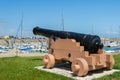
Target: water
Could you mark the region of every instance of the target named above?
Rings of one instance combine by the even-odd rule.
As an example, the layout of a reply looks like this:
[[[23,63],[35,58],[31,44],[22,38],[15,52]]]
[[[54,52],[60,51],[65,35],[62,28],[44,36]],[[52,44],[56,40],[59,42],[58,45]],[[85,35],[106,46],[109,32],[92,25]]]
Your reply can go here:
[[[42,49],[40,49],[42,50],[38,49],[26,48],[25,49],[21,49],[21,51],[24,51],[28,53],[35,53],[33,52],[45,53],[48,51],[46,50],[43,51]]]
[[[120,46],[115,46],[117,47],[104,47],[103,49],[106,51],[116,52],[120,52]]]
[[[0,53],[5,53],[10,49],[0,47]]]
[[[104,47],[103,50],[108,51],[109,50],[113,50],[113,48],[109,47]]]

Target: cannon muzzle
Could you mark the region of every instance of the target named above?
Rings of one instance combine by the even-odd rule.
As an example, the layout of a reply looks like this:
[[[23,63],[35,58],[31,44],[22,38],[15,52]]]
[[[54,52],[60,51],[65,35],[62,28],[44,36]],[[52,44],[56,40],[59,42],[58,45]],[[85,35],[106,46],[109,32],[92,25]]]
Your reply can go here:
[[[64,39],[74,39],[78,42],[80,42],[80,45],[83,46],[84,46],[85,51],[89,51],[91,54],[99,52],[98,51],[98,49],[102,49],[103,47],[103,43],[102,45],[100,37],[96,35],[84,34],[72,32],[64,31],[60,31],[45,29],[37,27],[36,26],[33,30],[33,33],[36,35],[42,35],[48,37],[48,38],[52,36],[52,37],[56,38],[54,37],[58,37]]]

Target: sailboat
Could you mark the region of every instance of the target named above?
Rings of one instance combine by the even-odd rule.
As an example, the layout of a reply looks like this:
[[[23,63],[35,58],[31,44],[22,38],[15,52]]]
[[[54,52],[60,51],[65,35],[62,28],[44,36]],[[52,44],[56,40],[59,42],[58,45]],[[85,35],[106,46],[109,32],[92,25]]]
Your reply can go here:
[[[20,38],[20,44],[18,45],[18,49],[21,51],[26,51],[31,49],[28,45],[28,44],[23,43],[22,37],[23,31],[23,16],[22,14],[22,18],[19,26],[17,31],[16,38],[17,36],[19,31],[21,31]],[[15,39],[15,41],[16,41],[16,40]]]

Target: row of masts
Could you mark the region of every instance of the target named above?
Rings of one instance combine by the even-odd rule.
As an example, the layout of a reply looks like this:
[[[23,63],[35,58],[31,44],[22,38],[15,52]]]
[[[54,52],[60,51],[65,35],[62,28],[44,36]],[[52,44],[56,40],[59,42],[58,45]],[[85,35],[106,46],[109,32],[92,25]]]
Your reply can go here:
[[[21,31],[20,34],[20,38],[22,39],[23,35],[22,37],[23,33],[23,13],[22,16],[21,21],[19,27],[17,31],[16,38],[18,35],[19,29]],[[63,31],[65,30],[64,19],[63,12],[61,15],[62,28],[62,32]],[[106,35],[107,37],[105,38],[111,38],[112,32],[112,25],[110,28],[110,31],[106,33]],[[89,34],[95,34],[94,31],[94,25],[92,25],[91,29],[91,33]],[[118,37],[119,39],[120,37],[120,25],[118,28],[118,33],[117,31]],[[21,40],[21,41],[22,41],[22,40]]]

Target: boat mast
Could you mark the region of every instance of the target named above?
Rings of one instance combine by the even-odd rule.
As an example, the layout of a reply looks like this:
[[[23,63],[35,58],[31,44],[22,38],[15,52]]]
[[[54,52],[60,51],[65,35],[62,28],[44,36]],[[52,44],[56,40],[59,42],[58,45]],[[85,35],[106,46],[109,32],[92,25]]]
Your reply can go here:
[[[21,38],[22,40],[22,35],[23,31],[22,33],[23,27],[23,15],[22,13],[21,25]]]
[[[64,32],[64,22],[63,13],[61,14],[62,20],[62,29]]]
[[[118,38],[120,38],[120,25],[118,28],[119,31],[118,32]]]
[[[94,25],[92,25],[91,30],[91,34],[94,34]]]
[[[21,25],[21,36],[20,45],[20,49],[22,46],[22,39],[23,27],[23,15],[22,13],[21,23],[20,27]]]

